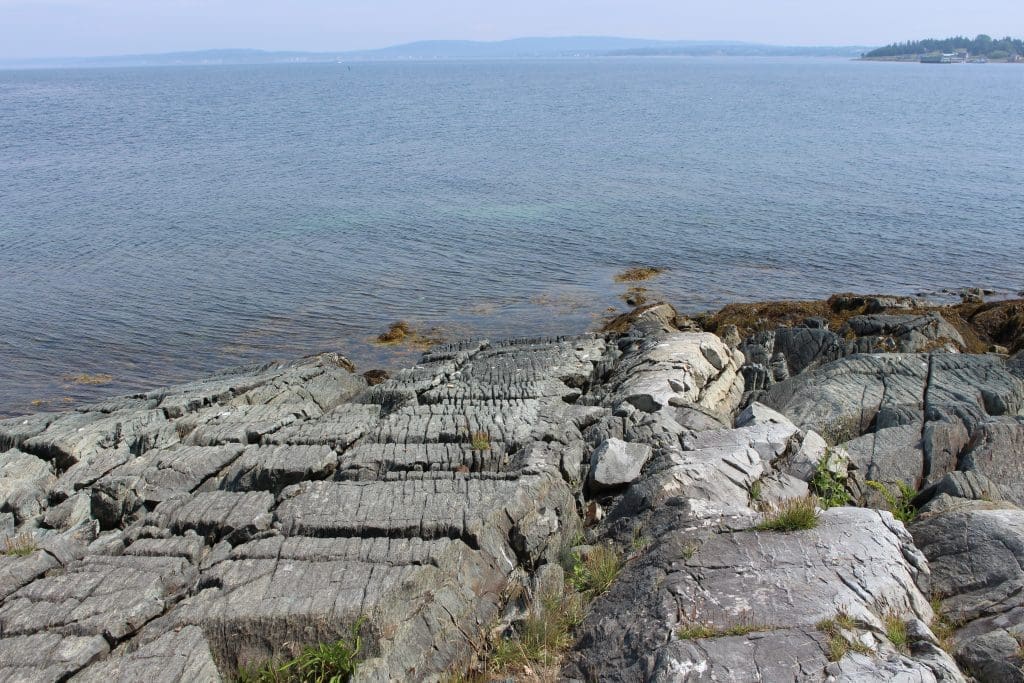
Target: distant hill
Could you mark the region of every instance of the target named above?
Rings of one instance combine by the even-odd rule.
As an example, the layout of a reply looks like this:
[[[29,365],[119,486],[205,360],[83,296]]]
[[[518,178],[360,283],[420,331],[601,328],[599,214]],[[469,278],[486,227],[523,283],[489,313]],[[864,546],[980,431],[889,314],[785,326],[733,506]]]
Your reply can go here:
[[[491,42],[446,40],[442,41],[421,41],[372,50],[333,52],[269,51],[249,49],[224,49],[154,54],[12,60],[0,59],[0,66],[15,68],[149,66],[233,64],[318,63],[340,61],[566,58],[576,57],[684,55],[689,56],[809,56],[854,57],[862,55],[868,48],[863,46],[833,47],[788,47],[724,41],[665,41],[617,37],[580,36],[576,37],[531,37]]]
[[[1024,55],[1024,40],[1007,37],[997,40],[982,33],[973,39],[961,36],[943,39],[928,39],[891,44],[865,53],[864,57],[870,59],[896,58],[943,52],[953,52],[957,50],[967,50],[972,56],[983,57],[994,60],[1002,60],[1015,61]]]

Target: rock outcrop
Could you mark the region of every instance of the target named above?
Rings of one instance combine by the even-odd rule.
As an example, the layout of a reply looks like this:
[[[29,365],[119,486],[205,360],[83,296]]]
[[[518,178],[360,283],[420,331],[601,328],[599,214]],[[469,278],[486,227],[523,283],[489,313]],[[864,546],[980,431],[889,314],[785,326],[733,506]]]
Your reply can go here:
[[[198,382],[107,400],[68,413],[22,416],[0,424],[0,680],[232,680],[241,668],[292,656],[304,646],[361,635],[357,681],[441,680],[470,668],[485,641],[511,634],[542,585],[560,591],[569,550],[611,543],[626,555],[619,577],[593,601],[560,662],[564,678],[591,680],[966,680],[1024,680],[1017,639],[1024,640],[1022,581],[1024,449],[1024,384],[1019,359],[963,353],[956,329],[896,298],[903,311],[866,310],[838,335],[820,321],[753,336],[732,348],[712,333],[677,329],[680,319],[668,305],[652,305],[615,321],[615,331],[582,337],[460,342],[430,349],[414,367],[369,382],[336,354],[230,370]],[[806,529],[771,531],[771,512],[820,491],[822,476],[872,508],[888,506],[868,480],[909,487],[920,514],[908,528],[889,511],[847,506],[817,509]]]

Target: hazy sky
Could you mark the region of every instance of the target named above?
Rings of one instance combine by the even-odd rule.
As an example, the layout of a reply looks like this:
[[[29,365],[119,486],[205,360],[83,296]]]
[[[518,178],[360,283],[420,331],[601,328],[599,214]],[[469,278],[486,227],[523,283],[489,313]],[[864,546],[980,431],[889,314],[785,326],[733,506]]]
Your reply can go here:
[[[1024,0],[989,0],[985,3],[939,0],[689,0],[0,0],[0,57],[85,56],[236,47],[325,51],[370,48],[423,39],[461,39],[494,40],[524,36],[563,35],[608,35],[666,39],[735,40],[793,45],[876,45],[913,38],[984,33],[1019,36],[1024,33]]]

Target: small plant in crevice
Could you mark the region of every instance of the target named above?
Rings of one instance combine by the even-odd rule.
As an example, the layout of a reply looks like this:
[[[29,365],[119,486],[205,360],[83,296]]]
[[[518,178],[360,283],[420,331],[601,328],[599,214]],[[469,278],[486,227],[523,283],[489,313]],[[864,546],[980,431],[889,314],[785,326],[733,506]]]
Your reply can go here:
[[[637,526],[634,530],[631,542],[631,546],[635,552],[640,553],[650,546],[652,540],[650,537],[643,534],[643,530],[641,526]]]
[[[682,615],[682,624],[676,631],[676,636],[682,640],[693,640],[746,635],[750,633],[771,630],[775,627],[757,622],[751,618],[750,613],[745,611],[739,617],[731,616],[724,616],[718,620],[713,619],[701,614],[703,602],[695,602],[692,606],[689,614]]]
[[[255,667],[244,667],[239,670],[236,680],[239,683],[346,683],[354,675],[358,666],[362,647],[360,630],[365,621],[365,617],[359,617],[352,627],[350,637],[330,643],[323,643],[304,647],[295,658],[287,661],[271,661]]]
[[[873,654],[873,650],[855,637],[847,637],[849,633],[854,632],[857,628],[856,621],[846,613],[841,610],[834,618],[822,620],[815,627],[828,637],[827,646],[827,654],[830,661],[835,662],[840,660],[851,651],[863,654]]]
[[[486,451],[491,449],[491,441],[490,436],[487,432],[481,431],[475,431],[471,437],[471,445],[474,450],[481,451]]]
[[[930,625],[932,631],[939,643],[940,647],[948,653],[952,654],[954,647],[954,638],[956,630],[962,625],[950,617],[944,607],[943,607],[939,598],[933,597],[930,603],[934,616]]]
[[[4,539],[2,554],[7,556],[22,557],[29,555],[38,548],[34,538],[31,533],[25,532]]]
[[[606,592],[617,577],[623,567],[623,559],[621,553],[614,547],[610,545],[600,545],[590,548],[583,556],[579,553],[573,553],[573,561],[569,571],[568,581],[572,588],[593,598]]]
[[[901,652],[905,653],[909,651],[909,642],[906,622],[896,613],[890,611],[884,618],[886,636],[891,643]]]
[[[749,491],[749,495],[752,502],[760,502],[762,498],[763,491],[762,490],[762,483],[759,478],[751,483]]]
[[[488,656],[488,669],[495,673],[515,674],[534,667],[552,667],[558,665],[565,652],[572,645],[572,629],[581,623],[585,615],[584,599],[580,594],[570,591],[561,593],[553,592],[539,597],[539,607],[526,616],[511,638],[503,638],[496,642]]]
[[[818,522],[817,500],[813,495],[800,498],[794,498],[782,501],[763,512],[763,520],[754,528],[760,531],[770,531],[787,532],[811,529],[816,527]]]
[[[846,489],[845,482],[833,469],[836,457],[830,447],[818,463],[813,476],[809,484],[812,491],[818,498],[820,505],[825,509],[848,505],[851,499],[850,495]]]
[[[866,485],[875,490],[883,497],[887,504],[889,510],[896,519],[908,524],[916,518],[917,510],[912,503],[917,492],[903,481],[897,481],[893,490],[883,482],[872,480],[866,480]]]

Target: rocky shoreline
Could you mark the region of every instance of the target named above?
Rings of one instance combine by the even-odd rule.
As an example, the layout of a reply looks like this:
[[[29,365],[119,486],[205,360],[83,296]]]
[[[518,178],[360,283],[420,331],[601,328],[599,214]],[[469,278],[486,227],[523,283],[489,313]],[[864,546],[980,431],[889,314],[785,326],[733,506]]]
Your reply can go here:
[[[315,644],[347,643],[355,680],[803,680],[1024,681],[1024,359],[1020,301],[935,308],[910,298],[845,296],[822,302],[735,306],[693,321],[663,303],[642,307],[585,337],[446,343],[428,350],[417,365],[371,383],[336,353],[229,370],[196,382],[103,401],[64,413],[42,413],[0,421],[0,678],[21,681],[252,681]],[[557,639],[530,640],[552,611],[573,612]]]

